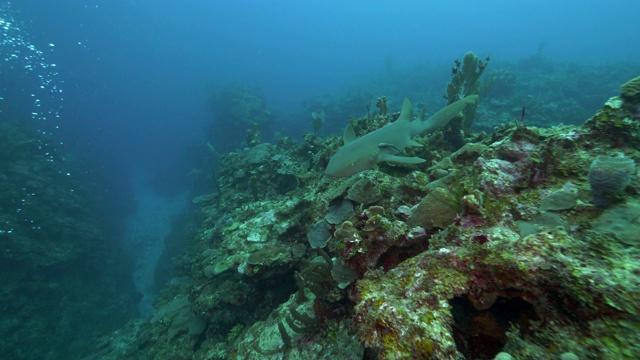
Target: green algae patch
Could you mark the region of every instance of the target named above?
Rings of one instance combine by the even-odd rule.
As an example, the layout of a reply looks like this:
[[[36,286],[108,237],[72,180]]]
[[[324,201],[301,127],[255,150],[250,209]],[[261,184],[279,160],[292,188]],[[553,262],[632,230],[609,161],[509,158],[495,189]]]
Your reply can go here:
[[[355,307],[358,333],[367,346],[375,348],[383,359],[397,359],[417,355],[442,359],[456,359],[457,352],[451,332],[453,320],[447,300],[465,292],[469,277],[452,267],[443,267],[437,264],[458,262],[451,253],[428,251],[399,265],[385,274],[379,271],[371,271],[357,283],[358,301]]]

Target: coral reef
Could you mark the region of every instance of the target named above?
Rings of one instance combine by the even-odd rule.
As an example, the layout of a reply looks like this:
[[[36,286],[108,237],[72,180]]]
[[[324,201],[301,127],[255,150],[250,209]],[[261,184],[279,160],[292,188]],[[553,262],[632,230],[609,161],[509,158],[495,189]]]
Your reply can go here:
[[[271,127],[274,117],[273,112],[267,107],[265,98],[257,89],[237,84],[229,84],[213,92],[208,102],[209,108],[215,118],[207,132],[208,140],[215,144],[218,151],[230,151],[238,148],[246,136],[246,146],[256,146],[260,141],[261,133],[271,136]]]
[[[459,359],[635,358],[640,351],[639,316],[640,269],[637,230],[639,182],[628,163],[639,159],[640,142],[635,97],[614,97],[583,125],[537,128],[525,123],[506,122],[490,136],[474,136],[455,152],[442,150],[442,134],[415,139],[426,146],[407,150],[409,154],[433,160],[413,167],[383,165],[341,180],[321,177],[330,156],[338,149],[341,140],[307,135],[299,145],[285,138],[276,144],[263,143],[221,156],[219,201],[200,201],[204,218],[194,245],[181,261],[189,265],[187,281],[166,288],[157,306],[156,322],[129,324],[118,336],[102,339],[101,358],[290,359],[312,358],[371,359]],[[591,202],[595,187],[602,186],[591,165],[598,156],[624,160],[625,169],[612,203],[606,208]],[[350,121],[357,134],[383,127],[399,115],[381,112]]]

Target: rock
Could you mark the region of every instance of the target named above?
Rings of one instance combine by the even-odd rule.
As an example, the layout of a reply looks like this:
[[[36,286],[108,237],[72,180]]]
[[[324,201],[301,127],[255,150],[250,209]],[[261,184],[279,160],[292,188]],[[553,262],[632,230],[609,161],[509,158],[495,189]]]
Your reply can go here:
[[[553,211],[570,209],[574,207],[576,203],[578,195],[577,191],[565,189],[562,189],[552,193],[547,197],[543,201],[540,207],[540,211]]]
[[[362,178],[355,183],[350,189],[347,196],[350,199],[358,203],[364,204],[366,205],[374,203],[378,201],[382,198],[382,194],[379,185],[368,178]]]
[[[448,189],[442,188],[436,188],[435,190],[426,195],[413,212],[407,222],[410,227],[420,226],[429,231],[435,227],[443,229],[453,222],[457,214],[461,209],[456,198],[450,193]]]

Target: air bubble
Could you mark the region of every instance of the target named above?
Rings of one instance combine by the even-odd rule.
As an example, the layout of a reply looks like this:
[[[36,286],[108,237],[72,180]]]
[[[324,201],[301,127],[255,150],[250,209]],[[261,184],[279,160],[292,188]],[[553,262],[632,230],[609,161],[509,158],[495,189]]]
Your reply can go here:
[[[11,77],[4,76],[0,78],[0,99],[18,103],[23,102],[18,98],[24,94],[29,94],[33,99],[33,108],[47,108],[56,112],[61,109],[58,85],[62,82],[57,79],[58,73],[53,70],[57,64],[50,64],[44,57],[44,52],[29,41],[29,35],[22,29],[21,22],[14,19],[14,13],[11,8],[11,2],[5,2],[0,5],[0,53],[4,54],[4,62],[0,62],[0,73],[4,75],[6,73],[16,75]],[[30,111],[33,120],[49,120],[45,112]],[[2,79],[19,78],[19,82],[6,86]],[[55,47],[55,43],[46,43],[51,52]]]

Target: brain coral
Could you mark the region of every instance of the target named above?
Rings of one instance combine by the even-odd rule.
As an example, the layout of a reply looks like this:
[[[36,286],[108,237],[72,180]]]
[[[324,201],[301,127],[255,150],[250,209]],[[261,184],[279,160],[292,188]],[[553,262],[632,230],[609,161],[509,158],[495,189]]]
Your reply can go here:
[[[621,96],[624,98],[631,99],[635,97],[640,96],[640,76],[630,80],[621,86]]]

